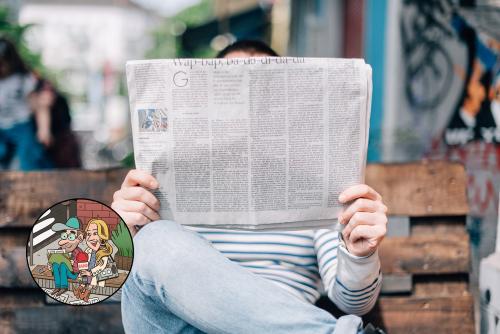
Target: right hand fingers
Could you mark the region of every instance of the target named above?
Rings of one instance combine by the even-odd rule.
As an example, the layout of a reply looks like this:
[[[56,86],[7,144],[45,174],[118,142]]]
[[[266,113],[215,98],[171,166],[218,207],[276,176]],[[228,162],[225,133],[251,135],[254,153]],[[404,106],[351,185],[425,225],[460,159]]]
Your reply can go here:
[[[152,209],[156,211],[160,209],[160,204],[158,200],[152,193],[141,187],[137,186],[131,187],[123,187],[119,190],[114,193],[113,199],[113,203],[124,200],[128,201],[132,201],[141,202],[148,206]],[[128,209],[125,211],[134,211]]]
[[[141,186],[152,190],[157,189],[159,185],[158,181],[151,175],[146,172],[137,169],[133,169],[127,174],[121,187],[122,188]]]

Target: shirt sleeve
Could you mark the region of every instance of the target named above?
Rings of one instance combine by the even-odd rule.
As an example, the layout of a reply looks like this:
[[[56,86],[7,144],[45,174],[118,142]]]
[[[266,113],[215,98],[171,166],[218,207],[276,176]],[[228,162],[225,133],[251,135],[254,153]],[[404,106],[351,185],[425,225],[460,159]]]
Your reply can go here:
[[[381,288],[382,276],[380,270],[380,263],[377,251],[371,255],[366,257],[358,257],[349,253],[339,239],[339,232],[328,230],[318,230],[315,234],[314,241],[314,245],[318,261],[319,270],[325,290],[328,296],[336,305],[340,309],[349,314],[361,315],[365,314],[371,310],[375,304]]]
[[[23,90],[24,96],[27,96],[33,92],[34,92],[36,87],[37,81],[36,77],[32,74],[29,74],[25,76],[23,83]]]

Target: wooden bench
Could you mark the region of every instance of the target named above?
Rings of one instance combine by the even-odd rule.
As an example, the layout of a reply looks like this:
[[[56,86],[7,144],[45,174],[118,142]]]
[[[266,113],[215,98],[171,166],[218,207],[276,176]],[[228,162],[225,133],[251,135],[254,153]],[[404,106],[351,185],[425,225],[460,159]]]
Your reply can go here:
[[[92,291],[97,294],[109,296],[113,294],[122,286],[125,281],[127,277],[127,273],[120,272],[118,277],[107,279],[104,286],[96,286]],[[33,277],[40,287],[48,289],[54,289],[55,285],[54,278],[52,272],[42,265],[37,265],[33,268],[32,273]],[[78,280],[68,279],[69,286],[69,290],[73,290]]]
[[[437,162],[394,165],[368,165],[366,178],[367,182],[380,192],[388,205],[390,214],[389,233],[380,250],[384,280],[383,293],[374,309],[364,320],[372,322],[392,333],[472,333],[474,329],[473,301],[468,288],[469,256],[469,241],[465,229],[465,217],[467,213],[465,172],[461,165]],[[37,288],[29,272],[26,260],[26,244],[32,224],[41,212],[58,201],[81,196],[110,203],[114,192],[120,185],[127,171],[118,169],[102,171],[64,171],[24,173],[20,172],[0,172],[0,306],[0,328],[8,334],[32,330],[59,332],[74,329],[76,316],[79,331],[93,331],[96,321],[113,333],[122,331],[120,304],[102,304],[77,309],[61,305],[47,305],[43,292]],[[338,315],[338,311],[323,298],[318,304]]]

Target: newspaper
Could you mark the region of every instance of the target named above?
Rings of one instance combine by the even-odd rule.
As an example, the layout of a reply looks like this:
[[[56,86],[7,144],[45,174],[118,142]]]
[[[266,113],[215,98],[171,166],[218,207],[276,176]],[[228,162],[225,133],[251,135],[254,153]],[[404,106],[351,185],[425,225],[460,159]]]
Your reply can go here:
[[[372,88],[371,67],[360,59],[307,58],[300,57],[264,57],[258,58],[202,59],[178,59],[131,61],[126,64],[136,167],[154,175],[161,185],[155,194],[161,203],[160,217],[186,225],[233,229],[310,229],[323,227],[334,228],[342,206],[338,200],[339,194],[347,187],[364,181]]]

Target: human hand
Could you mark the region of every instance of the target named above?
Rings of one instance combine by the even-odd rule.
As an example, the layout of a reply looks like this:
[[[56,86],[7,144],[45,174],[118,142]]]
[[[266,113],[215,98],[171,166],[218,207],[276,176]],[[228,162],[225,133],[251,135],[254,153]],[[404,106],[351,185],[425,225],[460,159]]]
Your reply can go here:
[[[50,131],[51,130],[45,130],[39,129],[37,132],[37,138],[40,143],[46,147],[48,147],[52,144],[53,140],[53,137]]]
[[[92,273],[88,270],[81,270],[80,273],[80,275],[85,276],[92,276]]]
[[[375,252],[386,233],[387,229],[387,215],[386,217],[387,208],[383,203],[381,195],[370,187],[364,184],[360,184],[348,188],[340,194],[339,201],[342,203],[352,202],[339,216],[339,223],[345,225],[342,235],[347,249],[351,254],[362,257],[370,255]]]
[[[152,190],[157,189],[159,185],[157,181],[154,177],[143,171],[134,169],[127,174],[123,183],[120,189],[114,193],[112,207],[124,220],[133,235],[137,232],[137,226],[141,226],[156,220],[160,219],[158,212],[160,205],[158,200],[148,189]]]
[[[55,100],[56,97],[52,89],[48,88],[45,88],[37,94],[36,100],[38,107],[46,108],[50,108],[53,104]]]

